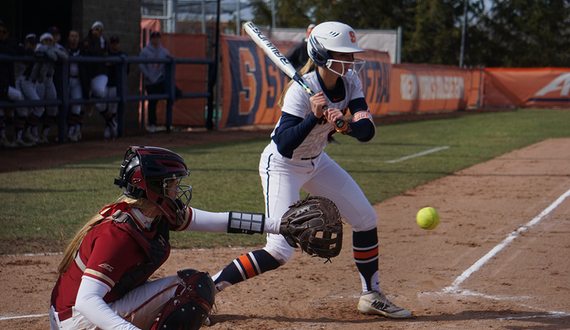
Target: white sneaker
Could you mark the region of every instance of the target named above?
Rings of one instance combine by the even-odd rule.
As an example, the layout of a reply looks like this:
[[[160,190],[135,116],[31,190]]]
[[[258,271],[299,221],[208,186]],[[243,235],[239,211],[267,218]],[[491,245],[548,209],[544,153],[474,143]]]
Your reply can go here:
[[[67,140],[71,142],[77,142],[81,140],[81,131],[79,131],[75,130],[71,135],[70,133],[67,137]]]
[[[107,125],[104,132],[104,139],[107,140],[111,138],[111,127],[108,125]]]
[[[116,139],[118,136],[118,124],[113,118],[112,124],[111,126],[113,139]]]
[[[7,138],[4,138],[0,139],[0,146],[6,148],[12,148],[16,147],[16,144],[14,142],[10,142]]]
[[[38,139],[37,143],[40,144],[49,144],[49,140],[48,140],[47,136],[43,135],[41,135]]]
[[[21,140],[23,139],[16,139],[14,142],[14,143],[16,146],[17,147],[30,147],[35,145],[36,144],[32,142],[28,142]]]
[[[371,314],[384,316],[390,318],[400,319],[412,317],[412,313],[402,308],[398,307],[388,300],[384,292],[371,291],[373,292],[363,293],[361,296],[358,305],[358,311],[363,314]]]
[[[156,125],[151,125],[148,130],[150,133],[155,133],[156,131]]]
[[[37,137],[30,132],[30,130],[28,130],[23,134],[22,139],[34,144],[38,143],[38,137]]]
[[[118,136],[118,126],[117,122],[113,119],[106,127],[104,134],[104,138],[107,140],[112,138],[113,140],[117,138]]]

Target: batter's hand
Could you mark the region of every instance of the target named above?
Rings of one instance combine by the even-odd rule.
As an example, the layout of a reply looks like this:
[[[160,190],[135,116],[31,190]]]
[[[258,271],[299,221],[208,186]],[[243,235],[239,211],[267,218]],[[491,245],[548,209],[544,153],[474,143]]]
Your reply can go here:
[[[328,122],[336,128],[335,124],[337,121],[338,120],[342,120],[344,119],[344,115],[341,110],[333,108],[328,108],[324,113],[326,118]]]
[[[311,97],[310,96],[311,110],[316,117],[320,119],[323,115],[323,107],[328,105],[327,104],[327,103],[323,92],[320,92]]]

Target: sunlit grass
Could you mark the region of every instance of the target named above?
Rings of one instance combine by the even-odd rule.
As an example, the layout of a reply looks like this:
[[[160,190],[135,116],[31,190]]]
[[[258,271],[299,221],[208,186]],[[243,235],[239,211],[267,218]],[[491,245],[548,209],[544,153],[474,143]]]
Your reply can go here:
[[[569,136],[570,111],[558,110],[521,110],[504,112],[473,114],[457,117],[377,126],[376,138],[371,142],[363,144],[349,137],[336,134],[335,138],[340,144],[330,144],[325,151],[345,169],[359,184],[371,203],[376,203],[414,187],[513,150],[550,138]],[[49,243],[43,251],[61,248],[81,226],[105,205],[113,203],[120,194],[120,189],[113,185],[113,179],[118,177],[122,156],[116,156],[66,164],[40,170],[0,174],[0,236],[1,240],[28,241],[41,240]],[[264,204],[258,170],[259,156],[270,139],[269,138],[178,148],[173,149],[184,157],[191,171],[189,182],[195,188],[191,206],[208,211],[238,211],[263,212]],[[264,244],[264,235],[240,235],[197,233],[172,233],[173,246],[181,248],[196,247],[239,246]],[[436,152],[394,163],[386,162],[444,146],[450,147]],[[22,248],[4,249],[0,253],[22,252]]]

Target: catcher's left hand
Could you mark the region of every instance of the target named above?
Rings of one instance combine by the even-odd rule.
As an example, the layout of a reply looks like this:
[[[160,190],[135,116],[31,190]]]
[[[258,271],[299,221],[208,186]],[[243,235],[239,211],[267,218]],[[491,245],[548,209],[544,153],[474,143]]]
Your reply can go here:
[[[301,200],[290,206],[288,211],[282,216],[281,223],[280,232],[286,239],[289,244],[293,247],[300,245],[301,249],[311,255],[315,255],[324,258],[329,259],[336,256],[340,253],[342,246],[342,223],[339,210],[335,204],[329,199],[322,197],[309,195],[305,199]]]

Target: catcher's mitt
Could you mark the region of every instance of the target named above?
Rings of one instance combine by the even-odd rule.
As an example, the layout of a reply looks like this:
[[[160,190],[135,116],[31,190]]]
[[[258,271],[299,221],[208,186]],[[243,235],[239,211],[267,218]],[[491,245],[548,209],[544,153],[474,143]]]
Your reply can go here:
[[[340,253],[342,246],[342,235],[343,231],[340,213],[336,205],[329,199],[322,197],[309,195],[305,199],[301,200],[290,206],[288,211],[282,216],[281,223],[280,232],[286,239],[289,244],[293,247],[300,245],[301,249],[310,255],[314,255],[324,258],[329,259],[336,256]]]

